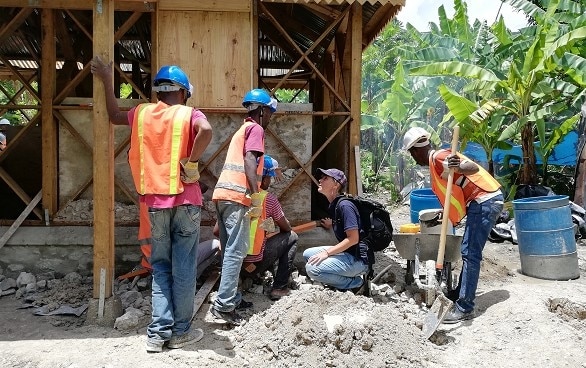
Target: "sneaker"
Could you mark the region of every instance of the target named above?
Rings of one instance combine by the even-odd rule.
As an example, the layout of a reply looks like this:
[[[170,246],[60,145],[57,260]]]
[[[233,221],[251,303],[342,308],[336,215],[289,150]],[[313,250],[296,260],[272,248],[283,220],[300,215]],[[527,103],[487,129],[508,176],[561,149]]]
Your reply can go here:
[[[290,290],[287,288],[283,288],[279,289],[272,289],[269,295],[270,299],[274,301],[274,300],[278,300],[283,297],[286,296],[290,295]]]
[[[182,347],[190,343],[194,343],[202,339],[205,333],[200,329],[191,329],[186,333],[179,336],[173,335],[169,341],[168,346],[169,349],[177,349]]]
[[[164,343],[166,343],[164,341],[160,340],[147,339],[146,346],[146,351],[149,353],[155,353],[162,352]]]
[[[475,317],[474,312],[474,311],[467,312],[463,312],[459,310],[455,305],[450,311],[448,311],[443,321],[444,324],[454,324],[463,321],[472,319]]]
[[[230,312],[223,312],[219,311],[214,308],[211,308],[211,314],[215,317],[223,320],[228,323],[236,326],[240,326],[242,322],[242,317],[234,310]]]
[[[251,308],[253,305],[253,303],[251,302],[246,301],[243,299],[241,299],[240,303],[236,306],[236,310],[243,310]]]

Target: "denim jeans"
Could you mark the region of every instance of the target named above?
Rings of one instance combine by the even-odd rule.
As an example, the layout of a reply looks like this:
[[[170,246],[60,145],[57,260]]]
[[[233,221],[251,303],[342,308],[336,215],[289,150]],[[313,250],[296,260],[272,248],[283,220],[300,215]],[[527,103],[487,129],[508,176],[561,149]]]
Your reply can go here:
[[[167,209],[149,209],[149,216],[151,224],[152,242],[151,264],[153,269],[152,292],[152,320],[147,329],[148,340],[165,341],[170,339],[172,335],[182,335],[188,332],[191,323],[196,286],[197,262],[197,246],[199,242],[200,226],[200,207],[192,205],[184,205]]]
[[[221,312],[231,312],[240,303],[241,295],[238,289],[239,274],[244,259],[247,253],[249,245],[250,220],[245,214],[249,208],[239,203],[228,201],[216,201],[216,211],[218,218],[220,241],[222,245],[222,268],[220,281],[217,296],[214,302],[214,308]]]
[[[282,289],[287,287],[289,283],[289,279],[292,269],[297,246],[298,236],[294,231],[279,233],[267,239],[263,254],[263,259],[255,264],[256,267],[252,274],[261,274],[265,271],[269,270],[274,275],[273,288],[278,289]],[[277,272],[274,271],[274,263],[278,260]],[[251,277],[254,276],[242,270],[243,275]]]
[[[307,274],[311,279],[336,288],[345,290],[355,288],[361,286],[363,282],[361,275],[368,274],[368,265],[361,260],[346,252],[341,252],[330,256],[317,265],[311,265],[307,262],[305,267]],[[309,248],[304,251],[303,256],[306,262],[310,257],[327,249],[332,248],[327,246]]]
[[[471,312],[474,308],[474,303],[480,272],[480,266],[482,258],[482,252],[491,230],[503,208],[503,196],[499,195],[479,204],[475,201],[470,202],[467,209],[467,216],[463,239],[461,245],[461,252],[463,263],[458,285],[459,295],[456,305],[462,312]]]

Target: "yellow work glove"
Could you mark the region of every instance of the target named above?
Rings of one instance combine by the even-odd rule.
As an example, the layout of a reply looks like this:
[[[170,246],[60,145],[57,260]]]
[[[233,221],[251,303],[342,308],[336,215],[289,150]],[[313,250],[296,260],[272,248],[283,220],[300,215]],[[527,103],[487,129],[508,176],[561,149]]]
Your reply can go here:
[[[260,193],[254,193],[250,196],[251,200],[251,205],[245,215],[251,218],[257,218],[261,216],[262,212],[262,198]]]
[[[182,182],[189,184],[197,182],[199,180],[200,176],[198,168],[198,162],[189,161],[189,158],[184,158],[180,160],[181,169],[181,173],[180,177]]]

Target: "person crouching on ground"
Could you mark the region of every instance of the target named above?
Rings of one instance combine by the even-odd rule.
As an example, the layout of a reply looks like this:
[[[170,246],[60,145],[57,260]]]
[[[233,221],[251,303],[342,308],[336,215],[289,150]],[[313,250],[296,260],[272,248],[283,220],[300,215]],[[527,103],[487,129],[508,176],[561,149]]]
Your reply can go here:
[[[474,317],[474,301],[480,273],[480,265],[482,258],[482,252],[491,230],[503,208],[503,197],[499,184],[488,172],[462,154],[452,154],[451,150],[442,149],[433,151],[429,139],[431,134],[421,127],[413,127],[406,132],[403,141],[403,149],[408,150],[418,165],[430,167],[432,190],[445,208],[445,194],[449,169],[454,169],[452,195],[450,206],[449,217],[453,224],[458,224],[466,215],[467,217],[461,248],[461,252],[463,263],[458,285],[452,294],[447,297],[455,301],[455,305],[447,314],[443,322],[447,324],[451,324],[470,319]]]
[[[297,246],[298,236],[291,228],[290,224],[284,213],[278,198],[274,194],[267,192],[273,177],[277,177],[278,162],[265,153],[263,173],[260,186],[261,190],[263,212],[258,219],[258,224],[251,223],[251,245],[249,249],[249,255],[245,258],[241,272],[241,276],[251,278],[268,270],[274,275],[272,290],[269,295],[271,300],[277,300],[284,296],[289,295],[289,283]],[[265,229],[260,228],[263,221],[272,219],[276,225],[276,233],[267,234]],[[274,264],[278,260],[277,271],[274,271]]]
[[[343,189],[347,181],[345,174],[336,168],[326,169],[317,169],[321,176],[319,180],[318,192],[326,196],[329,202],[328,213],[330,217],[321,221],[322,226],[327,229],[332,227],[338,243],[333,246],[324,246],[308,248],[304,251],[303,256],[306,261],[306,272],[309,278],[340,290],[352,289],[356,293],[365,283],[365,279],[369,269],[367,245],[358,240],[361,226],[359,212],[356,206],[350,201],[344,200],[338,204]]]

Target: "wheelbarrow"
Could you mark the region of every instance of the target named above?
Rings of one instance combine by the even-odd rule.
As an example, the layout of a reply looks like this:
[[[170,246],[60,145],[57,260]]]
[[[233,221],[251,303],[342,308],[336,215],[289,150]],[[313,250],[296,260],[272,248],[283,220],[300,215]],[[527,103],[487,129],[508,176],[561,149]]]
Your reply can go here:
[[[440,234],[414,233],[394,233],[393,238],[394,244],[401,257],[407,260],[407,268],[405,278],[405,284],[410,285],[416,283],[419,288],[426,291],[426,303],[429,307],[434,302],[436,295],[437,285],[445,284],[448,292],[453,290],[453,280],[451,264],[457,261],[461,258],[460,246],[462,239],[462,235],[446,235],[446,242],[443,268],[438,280],[438,276],[435,269],[435,261],[437,257],[440,239]],[[421,276],[420,271],[420,262],[425,262],[427,261],[433,261],[433,265],[429,264],[426,268],[426,274]],[[420,281],[423,276],[424,282]]]

